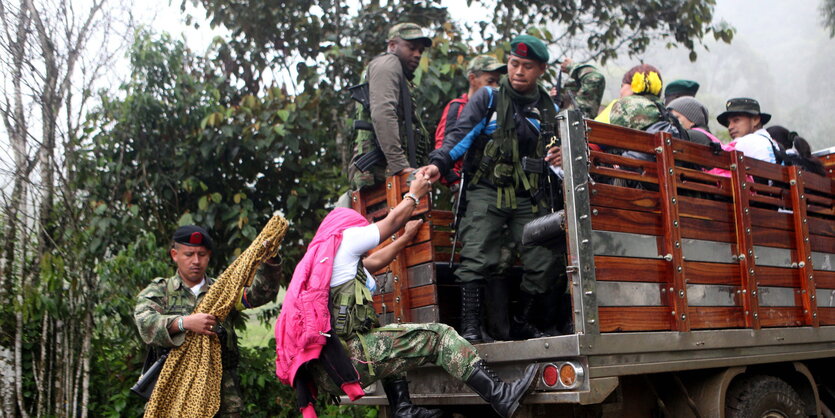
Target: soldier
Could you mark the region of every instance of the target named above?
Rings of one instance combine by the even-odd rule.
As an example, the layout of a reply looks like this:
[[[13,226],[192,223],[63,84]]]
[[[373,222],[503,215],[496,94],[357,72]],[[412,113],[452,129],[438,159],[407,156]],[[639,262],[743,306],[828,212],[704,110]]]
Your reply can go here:
[[[546,148],[555,127],[557,110],[548,92],[537,83],[546,70],[549,54],[544,43],[533,36],[521,35],[512,40],[507,77],[502,79],[498,89],[483,88],[473,95],[458,121],[445,138],[443,146],[430,154],[430,164],[419,170],[434,180],[447,173],[455,161],[464,157],[468,184],[465,213],[460,226],[460,234],[463,245],[460,255],[460,264],[455,274],[462,287],[462,336],[473,343],[482,341],[480,313],[483,296],[482,290],[486,279],[503,279],[491,277],[498,269],[502,244],[502,229],[508,227],[515,242],[520,244],[523,225],[532,220],[550,204],[545,198],[549,193],[540,193],[540,181],[551,175],[550,170],[533,173],[524,172],[521,163],[523,157],[543,160],[555,166],[562,164],[557,146]],[[524,271],[519,299],[520,312],[514,316],[511,337],[521,339],[539,337],[543,335],[530,321],[536,301],[554,287],[560,295],[565,289],[564,256],[551,249],[539,246],[519,246]]]
[[[670,102],[680,97],[695,97],[696,94],[700,86],[697,82],[689,80],[675,80],[667,85],[664,91],[664,97],[665,105],[669,105]]]
[[[537,367],[533,365],[527,368],[522,378],[512,383],[502,382],[482,361],[474,347],[447,325],[438,323],[391,324],[380,327],[370,295],[376,285],[372,273],[387,265],[415,236],[422,224],[421,220],[407,222],[420,201],[430,190],[430,181],[418,172],[404,198],[384,219],[372,224],[353,209],[337,208],[324,219],[296,268],[276,324],[277,375],[281,381],[296,388],[300,408],[304,417],[315,417],[311,387],[315,385],[334,395],[346,394],[353,401],[365,395],[363,388],[382,378],[394,417],[439,417],[441,412],[412,405],[403,373],[426,364],[437,364],[452,376],[464,382],[504,417],[512,416],[535,379]],[[369,255],[363,256],[385,239],[397,233],[405,224],[405,231],[387,246]]]
[[[502,74],[507,74],[507,65],[499,62],[495,57],[488,55],[481,55],[472,59],[468,66],[467,75],[469,86],[469,91],[460,97],[452,100],[447,104],[442,113],[442,117],[436,129],[435,136],[435,148],[441,148],[444,138],[449,130],[454,125],[471,96],[484,86],[496,87]],[[458,162],[453,169],[455,175],[452,181],[456,181],[460,173],[461,166]]]
[[[779,146],[771,137],[769,133],[763,126],[771,119],[771,115],[760,111],[760,105],[756,100],[748,98],[734,98],[726,101],[726,111],[717,116],[719,123],[728,128],[730,136],[733,140],[729,145],[738,151],[743,152],[746,156],[778,164],[782,164],[782,153]]]
[[[413,23],[400,23],[392,27],[388,33],[387,51],[373,59],[368,65],[364,73],[364,77],[368,84],[370,109],[359,108],[358,120],[370,122],[385,158],[365,172],[361,172],[354,164],[360,156],[373,150],[372,131],[358,130],[354,156],[348,171],[349,179],[356,190],[382,182],[385,178],[416,167],[425,162],[427,153],[430,149],[428,133],[417,115],[412,94],[414,87],[411,81],[418,66],[424,49],[432,45],[431,39],[424,35],[421,27]]]
[[[584,117],[592,119],[599,113],[600,106],[606,83],[605,78],[592,64],[585,64],[575,65],[572,59],[566,58],[560,65],[560,70],[565,73],[569,74],[569,79],[564,86],[563,91],[558,93],[563,97],[554,98],[561,109],[572,109],[577,108],[583,113]],[[556,87],[551,91],[552,96],[558,94]]]
[[[213,240],[204,228],[192,225],[179,227],[173,234],[169,255],[177,267],[176,275],[166,278],[157,278],[138,294],[134,314],[134,318],[142,340],[151,346],[157,356],[163,350],[182,345],[188,332],[206,335],[216,334],[220,337],[222,353],[221,403],[217,416],[232,417],[240,416],[243,404],[238,385],[238,371],[239,353],[233,323],[239,319],[238,311],[263,305],[274,300],[278,292],[281,277],[280,258],[276,257],[265,262],[250,287],[242,290],[238,304],[222,324],[218,324],[217,317],[202,313],[192,313],[213,284],[214,279],[206,275],[206,270],[214,248]]]

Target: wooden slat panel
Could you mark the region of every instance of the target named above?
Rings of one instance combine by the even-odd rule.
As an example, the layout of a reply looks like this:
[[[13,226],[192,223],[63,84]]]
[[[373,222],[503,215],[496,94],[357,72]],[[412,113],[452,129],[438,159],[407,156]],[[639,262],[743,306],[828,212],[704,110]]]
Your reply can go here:
[[[711,194],[716,195],[729,196],[730,192],[719,188],[714,185],[708,185],[698,182],[697,182],[683,180],[678,183],[678,187],[682,189],[687,190],[698,192]]]
[[[807,190],[810,191],[815,192],[832,197],[835,193],[835,180],[809,172],[803,172],[803,176],[805,181]]]
[[[602,183],[595,183],[591,188],[591,205],[642,211],[656,212],[660,211],[658,192],[614,186]]]
[[[428,262],[433,260],[433,250],[431,241],[407,247],[404,251],[405,255],[405,265],[411,266]]]
[[[620,155],[597,151],[592,151],[590,154],[590,158],[593,166],[597,166],[601,165],[608,166],[617,165],[624,169],[649,176],[657,176],[656,172],[655,161],[640,160],[635,158],[625,157]]]
[[[717,195],[730,196],[730,179],[726,177],[712,175],[704,172],[682,167],[676,167],[676,172],[678,176],[678,181],[679,187],[688,187],[694,190],[698,190]]]
[[[751,212],[752,226],[757,227],[763,227],[790,230],[792,229],[792,219],[790,214],[779,212],[773,209],[767,209],[751,207]]]
[[[687,238],[730,243],[735,243],[734,227],[732,223],[728,223],[691,218],[681,217],[682,235],[683,238]]]
[[[597,167],[593,166],[588,170],[593,174],[636,181],[650,183],[657,183],[657,178],[629,171],[603,167]]]
[[[835,308],[825,307],[819,307],[818,310],[818,317],[820,325],[835,325]]]
[[[437,305],[437,293],[434,285],[427,285],[418,287],[410,288],[406,291],[411,302],[411,307],[415,308],[433,305]],[[382,314],[383,310],[383,304],[385,304],[388,312],[393,312],[393,307],[399,304],[395,301],[396,295],[392,293],[379,294],[374,296],[374,307],[378,314]]]
[[[662,235],[663,233],[660,222],[660,216],[649,212],[633,211],[601,207],[592,207],[592,228],[595,230],[601,230],[633,233],[651,235]]]
[[[745,164],[745,170],[751,175],[781,182],[788,183],[788,174],[785,166],[779,166],[765,161],[759,160],[749,157],[745,157],[744,166]]]
[[[651,135],[644,132],[624,128],[613,125],[587,120],[586,123],[588,128],[589,142],[595,144],[624,149],[635,150],[646,153],[654,153],[654,147]]]
[[[451,211],[431,210],[426,216],[426,217],[432,225],[435,230],[439,228],[443,229],[447,229],[451,228],[453,221],[453,215]]]
[[[601,281],[619,281],[642,282],[652,282],[661,283],[666,281],[665,275],[669,268],[666,261],[661,259],[631,258],[625,257],[595,256],[595,262],[596,280]]]
[[[685,266],[687,273],[687,280],[688,284],[702,284],[723,285],[740,286],[739,267],[735,264],[707,263],[708,262],[691,262],[685,261]]]
[[[790,202],[786,201],[785,199],[773,197],[761,194],[754,194],[750,196],[750,202],[756,202],[761,203],[772,206],[776,208],[784,208],[790,206]]]
[[[729,223],[733,223],[732,203],[724,202],[682,196],[679,198],[680,214],[683,217],[714,220]]]
[[[835,272],[832,271],[814,270],[813,273],[814,278],[817,283],[817,287],[820,288],[835,289]]]
[[[794,248],[794,244],[792,231],[759,227],[761,228],[753,228],[753,241],[754,245],[758,245],[790,249]]]
[[[598,307],[598,313],[600,320],[600,332],[645,331],[656,331],[671,330],[671,315],[669,307]]]
[[[690,307],[691,325],[691,329],[713,329],[736,328],[741,328],[745,327],[745,316],[742,307]]]
[[[804,321],[803,318],[803,308],[799,307],[764,307],[760,309],[760,322],[762,327],[789,327],[802,326]]]
[[[757,266],[757,274],[759,286],[766,286],[787,287],[798,288],[800,285],[800,281],[797,269],[766,266]]]
[[[710,148],[704,145],[698,144],[692,142],[675,139],[673,139],[673,151],[677,161],[683,161],[693,163],[710,168],[719,167],[717,168],[729,169],[730,161],[730,153],[721,150],[718,155],[714,154]]]
[[[809,226],[808,226],[810,234],[826,235],[824,236],[835,237],[835,222],[829,219],[829,221],[815,217],[809,217],[808,222]]]

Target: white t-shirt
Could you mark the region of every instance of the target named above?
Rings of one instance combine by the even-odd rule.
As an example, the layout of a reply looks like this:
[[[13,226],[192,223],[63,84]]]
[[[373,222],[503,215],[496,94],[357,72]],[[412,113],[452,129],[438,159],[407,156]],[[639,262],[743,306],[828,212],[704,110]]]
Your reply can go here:
[[[764,129],[760,129],[755,132],[741,137],[734,140],[730,144],[736,150],[744,153],[748,157],[773,163],[776,163],[776,159],[772,145],[775,147],[769,133]]]
[[[340,245],[334,257],[333,268],[330,286],[334,288],[355,278],[357,271],[357,266],[363,254],[376,247],[380,241],[380,234],[379,229],[374,223],[364,227],[355,227],[349,228],[343,231],[343,237]],[[364,268],[367,279],[367,284],[372,284],[369,288],[373,290],[374,279],[371,273]]]
[[[205,282],[206,284],[205,277],[201,280],[201,282],[197,284],[190,288],[191,292],[197,297],[199,293],[202,288],[205,284]]]

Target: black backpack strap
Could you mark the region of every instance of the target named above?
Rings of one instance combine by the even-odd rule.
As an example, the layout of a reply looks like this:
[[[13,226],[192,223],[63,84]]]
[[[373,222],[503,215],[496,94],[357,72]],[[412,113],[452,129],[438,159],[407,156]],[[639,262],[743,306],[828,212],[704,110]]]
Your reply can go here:
[[[659,103],[653,100],[653,103],[659,111],[661,118],[659,121],[663,121],[665,120],[670,123],[678,130],[679,134],[678,138],[690,142],[690,138],[689,134],[686,129],[684,129],[677,117],[676,117]]]

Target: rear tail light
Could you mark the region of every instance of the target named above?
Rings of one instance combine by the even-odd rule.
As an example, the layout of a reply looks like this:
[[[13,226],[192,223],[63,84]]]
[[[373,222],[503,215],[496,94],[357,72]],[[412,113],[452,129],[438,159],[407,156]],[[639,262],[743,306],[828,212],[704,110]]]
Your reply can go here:
[[[547,387],[557,389],[573,389],[579,387],[582,383],[585,372],[582,365],[578,362],[574,361],[567,361],[563,362],[550,363],[545,365],[542,370],[542,381]]]

